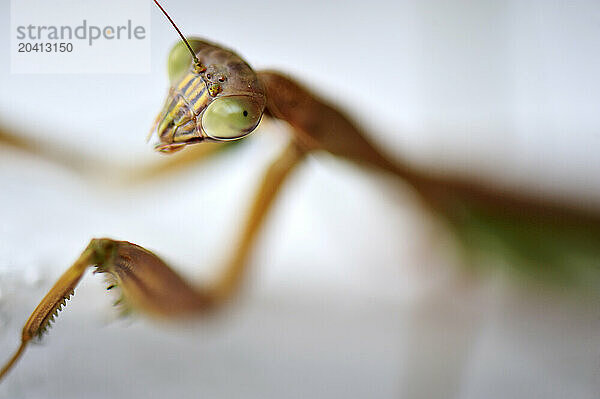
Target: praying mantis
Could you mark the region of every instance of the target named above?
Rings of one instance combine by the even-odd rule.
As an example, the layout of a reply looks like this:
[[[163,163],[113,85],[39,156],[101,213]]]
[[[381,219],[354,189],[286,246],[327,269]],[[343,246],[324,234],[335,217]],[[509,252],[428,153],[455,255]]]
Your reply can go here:
[[[200,290],[189,285],[152,253],[132,243],[107,239],[93,240],[75,263],[56,284],[23,329],[23,342],[13,359],[17,359],[30,339],[44,331],[50,318],[72,291],[86,267],[96,264],[100,272],[112,273],[116,284],[135,310],[168,317],[208,311],[228,301],[238,289],[250,249],[268,210],[286,179],[310,152],[323,150],[362,166],[396,175],[413,187],[429,210],[443,218],[468,240],[472,237],[471,228],[496,228],[495,217],[499,215],[508,220],[497,233],[525,246],[517,250],[516,257],[533,250],[514,229],[515,222],[537,234],[548,234],[559,242],[571,232],[574,238],[570,242],[582,244],[583,251],[593,260],[598,241],[598,216],[594,213],[549,204],[458,179],[440,178],[423,173],[383,155],[347,117],[286,76],[273,72],[260,72],[251,78],[231,74],[205,54],[216,53],[217,59],[235,59],[233,70],[242,68],[243,74],[252,74],[234,54],[202,40],[189,40],[199,62],[193,61],[182,42],[171,53],[170,75],[173,86],[170,100],[181,105],[169,109],[169,102],[157,121],[158,149],[165,152],[178,150],[189,144],[200,146],[204,140],[227,140],[246,135],[259,123],[264,105],[269,115],[290,124],[291,143],[270,168],[258,193],[247,223],[231,262],[215,285]],[[201,120],[202,127],[186,128],[191,118],[189,110],[182,112],[181,101],[187,103],[191,95],[206,102],[189,104],[195,117]],[[536,248],[540,253],[529,252],[531,257],[539,256],[547,261],[555,261],[553,252],[545,250],[556,245]],[[228,108],[241,110],[232,124],[222,120]],[[243,103],[227,103],[218,108],[219,99],[245,96]],[[174,133],[172,123],[184,127]],[[3,371],[3,375],[10,369],[11,361]],[[565,234],[555,237],[556,230]],[[232,130],[222,131],[223,125]]]

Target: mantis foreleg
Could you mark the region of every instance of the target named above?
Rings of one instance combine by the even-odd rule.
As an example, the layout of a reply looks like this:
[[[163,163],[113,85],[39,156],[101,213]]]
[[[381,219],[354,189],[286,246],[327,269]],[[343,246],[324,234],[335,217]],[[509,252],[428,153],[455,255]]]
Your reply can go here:
[[[197,290],[188,284],[154,254],[132,243],[102,238],[104,239],[93,239],[76,261],[55,283],[32,313],[23,327],[20,347],[0,371],[0,381],[20,357],[31,340],[44,334],[66,302],[72,295],[83,274],[89,266],[96,266],[96,272],[109,274],[109,289],[116,287],[120,288],[124,304],[157,316],[174,316],[189,312],[209,309],[212,305],[211,294],[202,290]]]
[[[65,167],[95,182],[101,181],[128,187],[140,184],[185,168],[197,163],[208,160],[232,147],[244,142],[216,143],[205,143],[200,146],[194,146],[180,152],[163,157],[159,160],[148,165],[137,166],[131,167],[127,165],[104,161],[103,158],[91,159],[74,151],[69,151],[51,142],[38,142],[24,138],[16,131],[0,126],[0,146],[6,146],[36,157]],[[97,179],[100,175],[103,179]]]
[[[256,194],[254,202],[237,247],[221,278],[217,284],[217,292],[220,298],[227,298],[237,289],[240,283],[247,260],[249,254],[258,232],[265,218],[284,182],[297,164],[304,158],[305,152],[296,143],[291,143],[275,161],[270,165]]]
[[[258,232],[282,185],[293,169],[302,160],[305,152],[292,142],[268,169],[251,208],[249,217],[243,230],[237,247],[222,274],[215,284],[197,288],[191,286],[153,253],[137,245],[124,241],[116,241],[109,239],[93,239],[73,265],[61,276],[35,309],[23,327],[20,346],[0,371],[0,381],[19,359],[32,338],[41,337],[72,294],[88,266],[96,266],[96,272],[109,274],[109,290],[117,286],[122,292],[121,303],[125,306],[159,317],[185,316],[192,313],[205,312],[226,301],[236,292],[242,279],[249,254]]]

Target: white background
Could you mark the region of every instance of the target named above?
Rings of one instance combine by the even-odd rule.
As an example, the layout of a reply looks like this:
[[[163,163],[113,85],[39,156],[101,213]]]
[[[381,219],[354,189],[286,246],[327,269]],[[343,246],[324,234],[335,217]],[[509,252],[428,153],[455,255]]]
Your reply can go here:
[[[408,189],[391,178],[360,170],[321,154],[312,158],[292,177],[265,228],[253,257],[251,276],[240,299],[223,316],[180,326],[137,318],[132,322],[116,321],[99,277],[88,276],[41,346],[33,346],[0,387],[0,396],[10,398],[299,397],[594,398],[600,389],[599,303],[513,280],[499,273],[476,278],[463,273],[450,236],[423,212]],[[369,129],[374,140],[392,156],[447,173],[459,173],[589,206],[600,205],[600,78],[600,7],[597,2],[495,1],[359,2],[168,2],[164,4],[186,34],[203,36],[235,49],[256,68],[273,67],[293,74],[342,107]],[[258,177],[284,141],[285,126],[267,125],[244,146],[218,159],[153,183],[128,187],[114,184],[122,170],[161,158],[143,141],[168,89],[164,60],[177,35],[155,8],[152,12],[152,74],[11,75],[8,55],[0,65],[0,121],[24,137],[55,145],[83,156],[91,168],[105,168],[103,176],[89,179],[66,168],[0,147],[0,355],[5,358],[16,346],[21,324],[44,292],[93,237],[107,236],[132,241],[156,251],[186,275],[201,280],[214,275],[227,253]],[[1,25],[9,26],[9,1],[3,1]],[[5,30],[0,52],[7,54],[9,43]]]

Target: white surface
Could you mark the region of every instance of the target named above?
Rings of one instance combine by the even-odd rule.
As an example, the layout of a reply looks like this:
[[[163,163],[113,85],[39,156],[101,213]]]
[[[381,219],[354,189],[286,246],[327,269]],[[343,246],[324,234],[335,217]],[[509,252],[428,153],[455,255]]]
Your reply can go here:
[[[326,157],[311,158],[289,183],[260,238],[247,288],[238,303],[217,320],[201,320],[185,328],[137,319],[130,324],[112,321],[110,301],[98,279],[89,275],[42,345],[30,348],[19,365],[0,386],[0,396],[8,398],[315,397],[595,398],[600,390],[600,306],[537,288],[519,286],[498,276],[474,280],[459,274],[450,239],[424,215],[401,185]],[[189,3],[171,1],[165,4],[184,32],[204,36],[236,49],[255,67],[276,67],[294,74],[340,104],[372,130],[374,139],[396,156],[581,201],[599,203],[600,97],[600,7],[595,1],[550,5],[546,2],[395,2],[315,2]],[[139,188],[115,190],[82,178],[65,169],[0,148],[0,353],[4,359],[15,347],[21,324],[53,280],[70,264],[91,237],[107,236],[132,241],[156,251],[192,278],[211,276],[224,257],[257,177],[281,144],[280,129],[271,127],[243,147],[211,163]],[[49,139],[106,163],[136,164],[157,158],[143,139],[166,93],[165,56],[177,37],[158,12],[152,14],[152,75],[10,75],[7,60],[0,65],[0,118],[33,138]],[[6,27],[9,3],[4,0],[0,14]],[[7,39],[0,46],[5,54]]]

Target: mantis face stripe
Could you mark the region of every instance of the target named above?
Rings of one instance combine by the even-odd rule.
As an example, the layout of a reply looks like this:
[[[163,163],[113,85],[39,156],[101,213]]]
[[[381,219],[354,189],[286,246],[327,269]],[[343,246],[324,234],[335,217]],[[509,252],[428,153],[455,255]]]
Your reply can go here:
[[[176,44],[169,57],[169,72],[172,86],[163,109],[152,132],[160,139],[156,149],[162,152],[171,152],[181,149],[186,145],[203,141],[226,141],[239,139],[252,132],[257,126],[265,109],[266,99],[264,90],[256,74],[245,61],[233,52],[203,40],[191,38],[189,42],[197,62],[192,59],[183,43]]]
[[[202,138],[198,115],[208,106],[209,100],[206,84],[199,75],[190,72],[171,90],[166,101],[165,107],[159,119],[157,126],[157,131],[162,142],[175,143],[183,143]],[[175,145],[176,146],[165,147],[171,150],[183,147]]]

